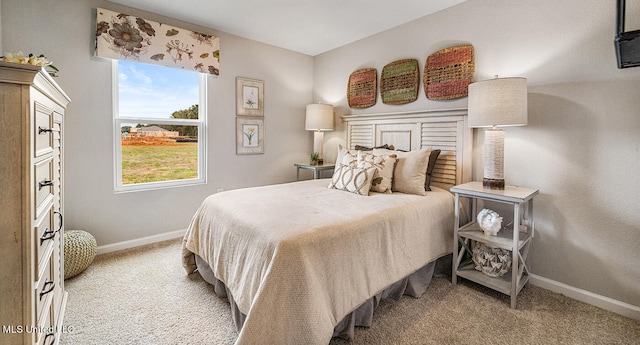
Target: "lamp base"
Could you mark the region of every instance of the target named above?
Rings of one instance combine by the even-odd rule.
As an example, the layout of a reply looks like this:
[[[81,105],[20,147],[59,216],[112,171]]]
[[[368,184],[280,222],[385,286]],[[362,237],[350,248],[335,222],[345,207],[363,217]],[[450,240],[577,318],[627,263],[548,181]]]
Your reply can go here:
[[[504,189],[505,184],[504,179],[504,130],[500,129],[485,129],[484,148],[484,162],[483,187],[490,189]]]
[[[324,132],[320,131],[315,131],[314,134],[314,143],[313,150],[318,153],[318,164],[322,166],[323,160],[323,142]]]
[[[501,190],[505,188],[505,184],[504,179],[497,179],[483,178],[483,186],[484,188]]]

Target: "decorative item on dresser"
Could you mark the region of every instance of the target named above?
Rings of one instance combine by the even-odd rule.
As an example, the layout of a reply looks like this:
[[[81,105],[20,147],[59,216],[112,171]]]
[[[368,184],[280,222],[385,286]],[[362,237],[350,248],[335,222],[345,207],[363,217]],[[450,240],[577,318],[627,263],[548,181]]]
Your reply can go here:
[[[484,171],[483,186],[492,189],[504,189],[505,184],[504,177],[504,130],[496,128],[506,126],[521,126],[527,124],[527,80],[523,78],[498,78],[497,76],[493,79],[476,82],[469,85],[468,114],[469,127],[486,127],[484,142]]]
[[[0,312],[0,322],[3,328],[2,343],[11,344],[57,344],[62,327],[67,295],[64,288],[64,277],[63,216],[64,212],[63,191],[63,122],[65,110],[71,100],[42,67],[22,64],[0,62],[0,123],[0,174],[3,184],[0,200],[0,216],[2,227],[0,234],[0,294],[2,301]]]
[[[332,105],[319,103],[317,104],[310,104],[306,106],[305,129],[314,131],[314,144],[313,153],[318,153],[317,160],[317,164],[322,165],[323,163],[323,143],[324,131],[332,131],[334,128],[334,114]]]

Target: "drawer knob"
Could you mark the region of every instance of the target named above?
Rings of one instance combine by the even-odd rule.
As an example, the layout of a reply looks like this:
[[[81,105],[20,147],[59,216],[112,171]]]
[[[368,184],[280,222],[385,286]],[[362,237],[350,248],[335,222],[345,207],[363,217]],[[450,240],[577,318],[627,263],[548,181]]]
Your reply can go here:
[[[45,179],[44,181],[38,182],[39,189],[40,191],[43,187],[52,186],[53,184],[53,182],[54,181]]]
[[[46,241],[55,238],[57,232],[58,233],[60,231],[59,229],[54,231],[47,228],[44,232],[40,239],[40,245],[41,245]]]
[[[55,289],[55,283],[56,282],[47,280],[44,284],[43,287],[43,291],[40,292],[39,297],[41,301],[42,299],[42,297],[47,294],[51,292]]]
[[[39,135],[43,133],[49,133],[53,132],[53,129],[51,128],[44,128],[40,126],[38,128],[38,133]]]

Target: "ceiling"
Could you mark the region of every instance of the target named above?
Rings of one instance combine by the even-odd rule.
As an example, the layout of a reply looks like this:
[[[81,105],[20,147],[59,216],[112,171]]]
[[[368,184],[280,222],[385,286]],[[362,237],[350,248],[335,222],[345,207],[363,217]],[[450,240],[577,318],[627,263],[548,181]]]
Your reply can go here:
[[[386,30],[466,1],[464,0],[303,0],[124,0],[109,0],[109,1],[202,26],[313,56]]]

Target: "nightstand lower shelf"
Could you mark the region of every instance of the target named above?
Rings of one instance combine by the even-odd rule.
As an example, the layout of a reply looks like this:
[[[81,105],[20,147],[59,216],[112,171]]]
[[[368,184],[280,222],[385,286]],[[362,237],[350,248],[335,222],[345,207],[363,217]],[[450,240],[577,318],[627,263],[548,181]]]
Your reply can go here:
[[[511,296],[511,286],[512,272],[510,271],[500,277],[491,277],[479,271],[474,268],[475,264],[472,262],[463,265],[463,266],[456,270],[456,275],[487,287],[507,295]],[[529,280],[529,275],[524,274],[517,285],[516,290],[516,296]]]

